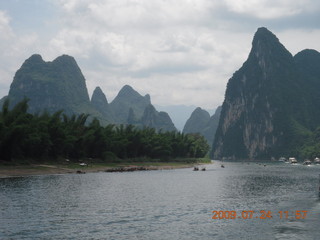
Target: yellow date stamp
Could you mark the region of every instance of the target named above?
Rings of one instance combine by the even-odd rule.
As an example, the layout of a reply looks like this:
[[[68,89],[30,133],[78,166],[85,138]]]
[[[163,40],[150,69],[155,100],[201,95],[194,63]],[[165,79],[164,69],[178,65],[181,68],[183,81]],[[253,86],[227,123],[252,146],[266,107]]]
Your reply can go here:
[[[288,211],[278,211],[276,212],[264,210],[257,211],[251,210],[245,210],[241,211],[212,211],[212,219],[246,219],[271,219],[275,218],[282,219],[306,219],[308,211],[304,210]]]

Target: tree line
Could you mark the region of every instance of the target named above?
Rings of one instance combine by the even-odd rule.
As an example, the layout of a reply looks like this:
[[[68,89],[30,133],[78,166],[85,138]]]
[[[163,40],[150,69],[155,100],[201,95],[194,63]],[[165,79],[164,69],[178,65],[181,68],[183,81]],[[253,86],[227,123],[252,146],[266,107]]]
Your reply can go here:
[[[92,121],[88,122],[89,114],[84,114],[68,116],[61,111],[50,114],[45,111],[38,114],[32,114],[28,113],[28,100],[26,99],[9,109],[9,100],[4,101],[0,115],[0,160],[10,162],[21,159],[31,159],[37,161],[62,158],[74,159],[89,158],[107,160],[135,158],[169,159],[174,158],[197,158],[204,157],[208,151],[209,147],[204,137],[197,134],[184,134],[180,132],[158,132],[154,129],[150,128],[138,128],[132,125],[118,125],[110,124],[103,127],[95,117]]]

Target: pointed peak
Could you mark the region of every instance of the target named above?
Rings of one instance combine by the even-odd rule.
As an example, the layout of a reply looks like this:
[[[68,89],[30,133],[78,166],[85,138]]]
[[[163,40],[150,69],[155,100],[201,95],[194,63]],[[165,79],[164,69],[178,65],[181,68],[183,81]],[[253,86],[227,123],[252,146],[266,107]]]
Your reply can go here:
[[[143,97],[151,104],[151,100],[149,99],[151,99],[149,94],[147,94]]]
[[[119,92],[119,93],[128,92],[137,92],[129,85],[124,85]]]
[[[259,27],[254,36],[253,42],[253,46],[258,43],[261,42],[269,42],[280,43],[278,38],[270,31],[267,28],[263,27]]]
[[[143,98],[142,95],[141,95],[130,86],[128,85],[124,85],[126,86],[123,86],[121,90],[119,92],[116,98],[126,98],[124,99],[130,98],[128,99],[135,98]]]
[[[202,107],[198,107],[191,113],[194,114],[201,114],[210,115],[209,112],[204,109],[200,108]]]
[[[201,108],[202,107],[197,107],[194,111],[195,112],[202,111],[206,111]]]
[[[25,62],[26,63],[42,63],[44,62],[41,55],[39,54],[34,54],[28,58]]]
[[[129,85],[124,85],[120,91],[136,91]]]
[[[60,63],[65,64],[67,63],[76,64],[76,62],[74,58],[74,57],[64,54],[65,55],[62,55],[56,58],[53,62],[54,63]]]
[[[288,58],[292,58],[292,56],[290,52],[282,45],[277,37],[270,31],[267,28],[263,27],[257,29],[257,31],[254,36],[252,43],[251,56],[254,55],[258,58],[264,62],[265,62],[267,58],[269,62],[272,62],[271,58],[275,57],[276,56],[285,56]]]
[[[274,34],[270,31],[265,27],[259,27],[256,32],[256,34]]]
[[[210,114],[205,110],[200,107],[198,107],[192,112],[191,116],[202,116],[204,118],[210,118]]]
[[[94,89],[93,94],[98,94],[103,93],[103,92],[99,86],[98,86]]]
[[[106,104],[108,103],[105,95],[101,89],[100,87],[96,87],[93,93],[91,98],[91,102],[104,102],[102,103]]]

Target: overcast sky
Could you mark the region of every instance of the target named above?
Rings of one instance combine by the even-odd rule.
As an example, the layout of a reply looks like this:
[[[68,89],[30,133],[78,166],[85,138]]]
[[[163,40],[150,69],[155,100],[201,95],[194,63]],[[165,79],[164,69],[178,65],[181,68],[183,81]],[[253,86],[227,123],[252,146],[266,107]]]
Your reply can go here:
[[[169,0],[0,0],[0,97],[7,94],[15,73],[26,59],[35,53],[41,54],[45,61],[51,61],[63,54],[68,54],[75,58],[85,77],[90,96],[96,86],[100,86],[106,95],[109,102],[114,98],[123,85],[129,84],[142,95],[149,93],[153,104],[166,105],[194,105],[206,108],[215,108],[223,102],[227,81],[246,59],[249,53],[253,36],[258,27],[264,26],[274,33],[291,53],[295,54],[303,49],[310,48],[320,51],[320,1],[314,0]]]

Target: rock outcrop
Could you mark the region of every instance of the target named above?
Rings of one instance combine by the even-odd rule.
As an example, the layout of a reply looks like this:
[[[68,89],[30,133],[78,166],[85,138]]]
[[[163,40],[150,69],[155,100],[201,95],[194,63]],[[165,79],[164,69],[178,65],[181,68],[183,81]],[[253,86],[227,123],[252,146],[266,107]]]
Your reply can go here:
[[[316,92],[319,87],[320,80],[319,67],[319,53],[315,51],[301,53],[294,57],[279,41],[277,37],[266,28],[259,28],[254,37],[251,51],[247,60],[240,69],[236,71],[228,83],[222,108],[219,124],[213,146],[213,158],[229,157],[239,159],[268,159],[294,153],[294,149],[303,141],[303,135],[315,129],[319,122],[320,112],[319,101],[314,102],[319,96]]]

